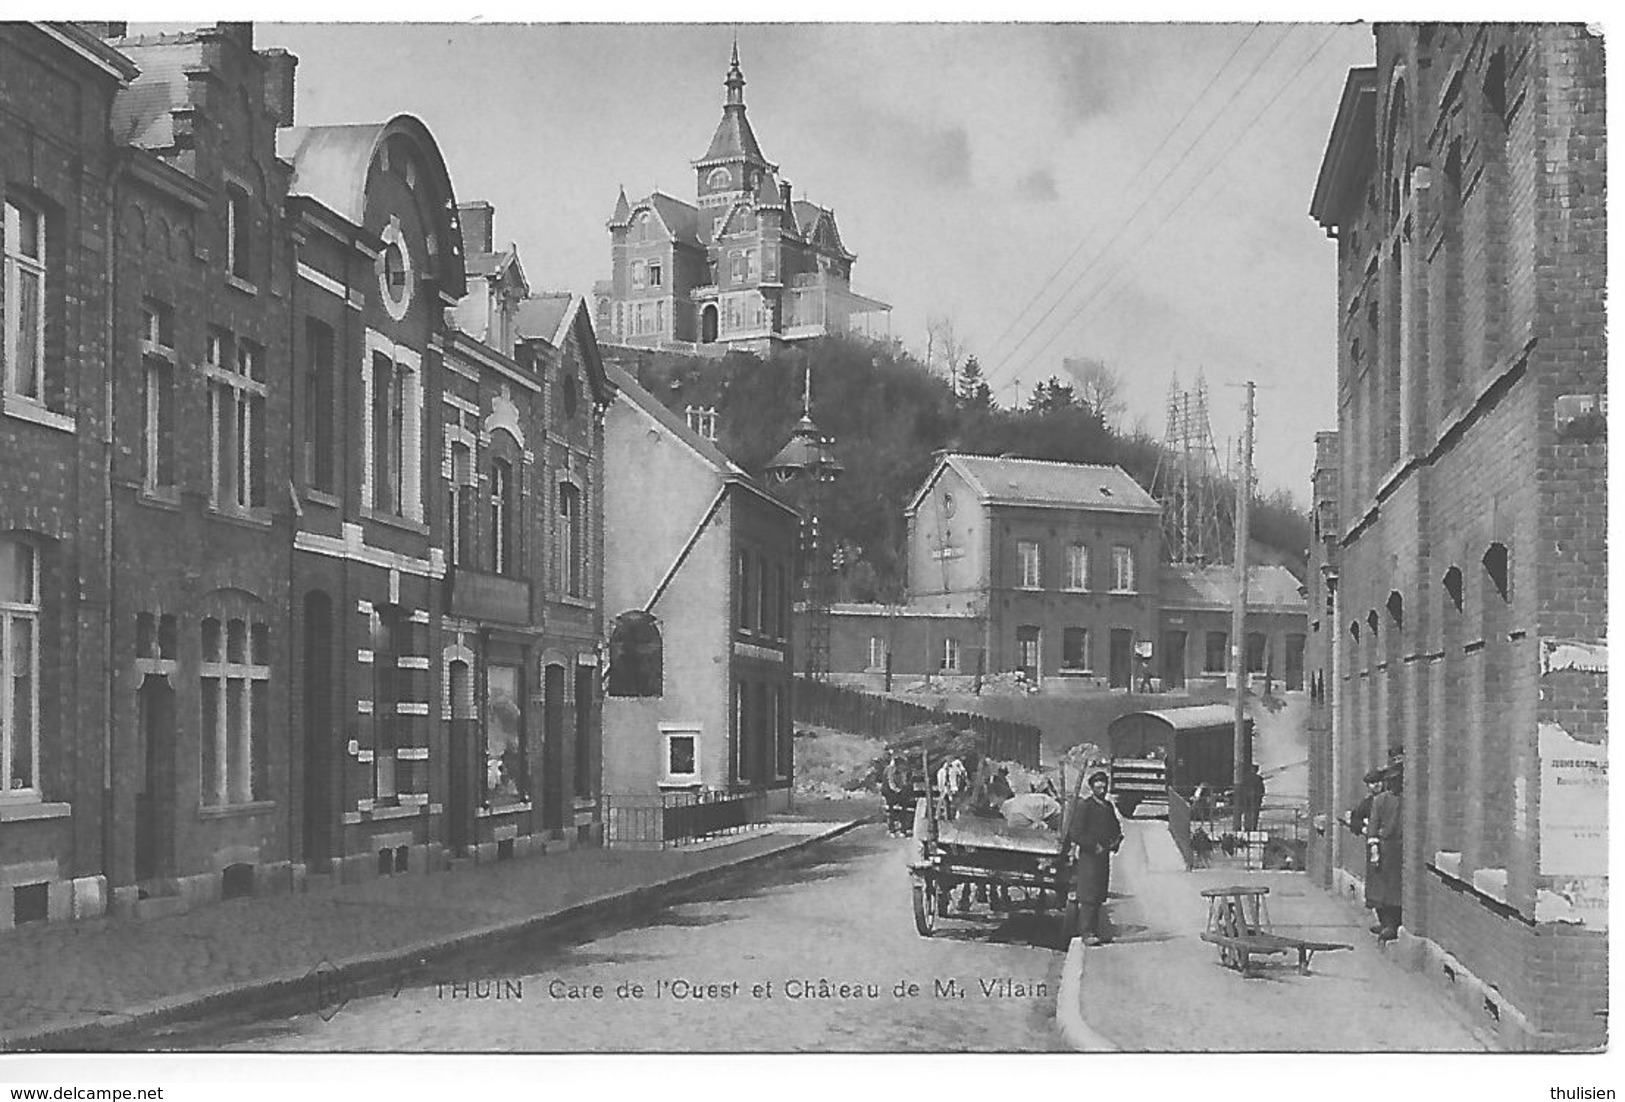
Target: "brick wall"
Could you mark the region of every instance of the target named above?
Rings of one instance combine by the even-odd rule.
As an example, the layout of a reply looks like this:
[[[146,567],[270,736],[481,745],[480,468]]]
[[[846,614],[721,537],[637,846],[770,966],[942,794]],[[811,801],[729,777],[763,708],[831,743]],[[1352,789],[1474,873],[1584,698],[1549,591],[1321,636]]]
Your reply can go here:
[[[1328,808],[1357,799],[1358,777],[1399,745],[1405,750],[1405,926],[1450,951],[1546,1031],[1585,1033],[1600,990],[1579,972],[1606,934],[1529,924],[1530,917],[1541,881],[1537,726],[1550,721],[1593,741],[1605,736],[1603,674],[1580,661],[1542,675],[1545,639],[1600,643],[1606,616],[1604,444],[1596,417],[1603,388],[1602,264],[1604,139],[1600,42],[1577,26],[1395,26],[1378,28],[1374,150],[1354,191],[1375,198],[1340,216],[1343,335],[1339,356],[1343,513],[1339,555],[1337,717],[1332,737],[1343,790],[1326,798]],[[1460,853],[1463,879],[1482,869],[1506,871],[1505,902],[1453,889],[1426,868],[1440,851]],[[1411,387],[1412,431],[1395,447],[1396,388]],[[1348,846],[1343,865],[1363,875],[1359,849]]]

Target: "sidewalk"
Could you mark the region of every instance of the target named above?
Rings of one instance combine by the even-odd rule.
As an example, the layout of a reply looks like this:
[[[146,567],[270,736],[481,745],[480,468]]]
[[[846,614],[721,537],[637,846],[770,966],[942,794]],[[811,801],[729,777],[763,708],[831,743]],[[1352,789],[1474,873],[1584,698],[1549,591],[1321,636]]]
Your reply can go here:
[[[1163,822],[1129,820],[1123,852],[1114,864],[1111,915],[1118,936],[1110,945],[1088,949],[1081,998],[1085,1022],[1123,1051],[1244,1052],[1484,1052],[1490,1046],[1424,978],[1387,959],[1368,930],[1369,914],[1315,886],[1303,873],[1222,869],[1185,871]],[[1202,889],[1239,883],[1268,885],[1269,912],[1277,933],[1351,945],[1353,949],[1315,954],[1308,977],[1296,973],[1296,956],[1269,958],[1256,979],[1220,966],[1216,947],[1199,940],[1208,913]]]
[[[393,877],[314,893],[228,901],[183,914],[141,921],[108,918],[18,928],[0,937],[0,1051],[51,1048],[97,1049],[113,1031],[266,999],[308,996],[313,1007],[336,987],[382,977],[432,954],[545,925],[656,905],[665,892],[744,865],[817,843],[859,824],[857,819],[824,820],[819,808],[804,816],[778,818],[761,829],[700,846],[654,851],[584,848],[431,874]]]

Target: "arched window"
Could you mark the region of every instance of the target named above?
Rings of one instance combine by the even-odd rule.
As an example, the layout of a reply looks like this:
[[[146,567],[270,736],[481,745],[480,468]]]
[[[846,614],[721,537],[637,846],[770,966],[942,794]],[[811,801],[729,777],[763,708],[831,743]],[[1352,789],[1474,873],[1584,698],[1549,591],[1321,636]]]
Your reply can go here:
[[[618,697],[660,697],[663,693],[663,643],[658,623],[651,614],[641,611],[630,611],[617,618],[610,634],[609,651],[608,695]]]
[[[203,806],[238,806],[269,798],[268,777],[270,648],[268,627],[262,623],[236,617],[224,621],[213,616],[202,620],[200,635],[201,796]]]
[[[582,494],[579,488],[569,483],[561,483],[559,487],[557,537],[558,588],[568,596],[584,596],[584,521],[581,504]]]
[[[8,793],[38,790],[39,738],[40,592],[38,552],[32,545],[13,539],[0,539],[0,799]]]

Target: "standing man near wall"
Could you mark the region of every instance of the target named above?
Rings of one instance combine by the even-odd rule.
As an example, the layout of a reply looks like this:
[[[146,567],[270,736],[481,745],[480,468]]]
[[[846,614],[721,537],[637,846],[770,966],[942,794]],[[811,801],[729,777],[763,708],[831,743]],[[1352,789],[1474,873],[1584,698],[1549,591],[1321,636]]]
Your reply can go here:
[[[1376,911],[1380,929],[1377,936],[1383,942],[1395,940],[1402,917],[1401,871],[1402,851],[1400,792],[1402,784],[1401,766],[1394,764],[1384,774],[1384,789],[1374,796],[1365,828],[1368,860],[1365,884],[1366,905]]]

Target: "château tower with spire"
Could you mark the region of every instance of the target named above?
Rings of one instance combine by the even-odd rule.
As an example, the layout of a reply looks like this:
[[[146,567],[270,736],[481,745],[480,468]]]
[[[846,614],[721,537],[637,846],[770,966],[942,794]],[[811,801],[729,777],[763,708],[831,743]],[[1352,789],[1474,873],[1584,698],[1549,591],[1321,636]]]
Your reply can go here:
[[[843,333],[889,339],[889,304],[852,291],[851,273],[856,257],[842,242],[833,210],[794,196],[792,186],[763,152],[746,114],[745,82],[735,38],[726,75],[722,117],[704,154],[693,162],[696,189],[693,203],[658,190],[634,201],[621,188],[607,226],[611,237],[611,278],[594,286],[595,319],[602,344],[765,353],[790,343]]]

